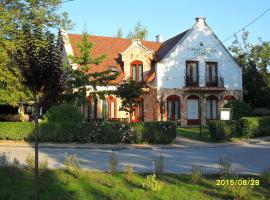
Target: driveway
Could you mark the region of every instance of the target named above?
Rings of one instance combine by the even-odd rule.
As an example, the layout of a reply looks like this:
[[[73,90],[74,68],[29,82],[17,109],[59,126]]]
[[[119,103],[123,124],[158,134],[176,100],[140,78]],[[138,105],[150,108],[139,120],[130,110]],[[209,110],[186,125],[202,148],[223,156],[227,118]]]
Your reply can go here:
[[[68,147],[64,148],[44,147],[39,149],[40,157],[47,157],[49,161],[49,167],[54,168],[59,168],[63,167],[65,153],[72,154],[76,154],[80,162],[83,169],[92,170],[100,170],[104,171],[108,169],[108,160],[112,152],[117,153],[119,164],[119,170],[123,170],[124,165],[131,164],[137,172],[153,172],[153,159],[160,155],[164,156],[164,171],[170,173],[190,173],[191,171],[192,164],[200,165],[205,173],[214,173],[218,172],[218,162],[221,157],[226,157],[230,158],[233,164],[233,169],[236,173],[253,174],[257,174],[263,171],[266,167],[270,167],[270,142],[268,141],[257,143],[247,143],[231,146],[213,146],[197,148],[156,148],[154,147],[149,149],[145,148],[125,148],[103,149],[71,148]],[[4,152],[9,153],[9,158],[11,161],[15,157],[23,163],[28,153],[34,153],[34,150],[31,146],[17,147],[0,146],[0,153]]]

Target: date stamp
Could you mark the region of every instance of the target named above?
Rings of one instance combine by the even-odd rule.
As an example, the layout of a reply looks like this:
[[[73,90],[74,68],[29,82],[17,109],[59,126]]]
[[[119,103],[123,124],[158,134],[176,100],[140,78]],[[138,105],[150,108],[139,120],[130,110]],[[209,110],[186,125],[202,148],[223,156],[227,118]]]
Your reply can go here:
[[[260,185],[260,181],[261,180],[252,178],[250,179],[217,179],[216,181],[216,185],[219,186],[235,186],[233,185],[240,186],[258,186]]]

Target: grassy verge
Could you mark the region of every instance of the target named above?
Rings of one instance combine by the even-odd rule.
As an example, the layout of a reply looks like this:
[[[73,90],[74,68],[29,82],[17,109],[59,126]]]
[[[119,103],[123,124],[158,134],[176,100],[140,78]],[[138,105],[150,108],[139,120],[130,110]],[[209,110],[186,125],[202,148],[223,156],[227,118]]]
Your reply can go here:
[[[155,191],[147,190],[142,187],[142,184],[146,176],[145,174],[134,174],[131,181],[127,181],[125,178],[125,174],[119,173],[113,176],[103,172],[82,172],[79,178],[73,174],[64,170],[50,170],[41,175],[40,186],[40,200],[90,200],[95,199],[99,200],[112,199],[124,200],[135,199],[143,200],[152,199],[162,199],[166,200],[177,199],[187,199],[191,200],[196,199],[201,199],[205,200],[210,199],[233,199],[233,197],[226,187],[216,185],[216,180],[219,176],[205,176],[199,180],[198,184],[194,185],[190,183],[191,179],[191,175],[181,175],[163,174],[158,180],[162,182],[163,186],[160,191]],[[13,200],[17,199],[24,200],[33,199],[33,174],[29,171],[24,169],[4,168],[0,168],[0,199],[4,199]],[[249,188],[250,192],[248,195],[248,199],[266,199],[270,198],[270,189],[269,185],[263,185]]]
[[[210,142],[214,142],[211,138],[209,134],[208,128],[207,127],[203,127],[201,137],[200,136],[200,131],[199,127],[177,127],[177,134],[188,138],[201,141]]]

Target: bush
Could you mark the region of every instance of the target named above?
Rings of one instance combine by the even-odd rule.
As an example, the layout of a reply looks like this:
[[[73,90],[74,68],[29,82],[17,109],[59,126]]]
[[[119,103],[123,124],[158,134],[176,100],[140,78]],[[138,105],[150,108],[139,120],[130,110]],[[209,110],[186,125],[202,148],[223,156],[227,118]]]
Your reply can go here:
[[[30,141],[34,133],[35,127],[34,128],[34,123],[30,122],[0,122],[0,140],[12,140],[16,141],[19,140],[23,140]]]
[[[159,191],[162,189],[163,184],[157,180],[156,179],[156,175],[154,174],[152,175],[147,175],[147,177],[143,184],[143,188],[148,189],[146,190]]]
[[[238,120],[242,117],[247,117],[252,115],[252,110],[250,105],[242,101],[238,100],[233,100],[231,101],[225,105],[223,106],[226,108],[231,108],[232,110],[232,119],[234,120]]]
[[[162,122],[156,121],[154,122],[144,122],[143,125],[142,140],[145,142],[150,143],[167,144],[171,143],[175,140],[176,136],[176,123],[174,122]]]
[[[202,172],[202,168],[201,166],[192,164],[191,179],[191,183],[194,184],[198,184],[199,182],[202,178],[203,173]]]
[[[148,122],[135,124],[131,124],[116,122],[64,122],[58,123],[45,121],[45,122],[40,123],[40,127],[39,138],[40,142],[60,142],[97,143],[140,143],[144,142],[153,143],[160,143],[165,144],[173,142],[176,136],[176,127],[174,123],[170,122]],[[0,140],[23,140],[32,141],[35,129],[34,127],[34,123],[26,122],[0,122]]]
[[[208,123],[209,133],[211,137],[214,141],[222,141],[228,139],[235,134],[236,134],[236,122],[231,120],[231,121],[216,120],[212,120]]]
[[[159,156],[155,158],[153,162],[154,162],[154,171],[157,177],[158,176],[159,176],[163,174],[164,166],[164,158],[162,154],[159,155]]]
[[[53,122],[57,123],[66,122],[82,122],[83,120],[83,116],[78,109],[78,108],[72,105],[68,104],[60,104],[62,105],[57,105],[50,108],[46,113],[44,117],[44,120],[48,122]]]
[[[248,138],[252,138],[260,136],[269,135],[270,135],[270,116],[267,116],[263,117],[244,117],[239,120],[237,126],[238,131],[241,137]]]
[[[113,175],[117,172],[118,164],[118,157],[116,153],[115,152],[111,153],[111,154],[108,161],[108,172],[112,175]]]
[[[124,169],[125,177],[125,178],[128,182],[132,181],[134,174],[133,166],[131,165],[126,165]]]

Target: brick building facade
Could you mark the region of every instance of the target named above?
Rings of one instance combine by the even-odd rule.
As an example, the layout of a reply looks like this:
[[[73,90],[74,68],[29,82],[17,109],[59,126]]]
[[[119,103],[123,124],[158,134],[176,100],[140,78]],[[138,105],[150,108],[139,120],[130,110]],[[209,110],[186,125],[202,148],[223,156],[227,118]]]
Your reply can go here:
[[[237,65],[228,51],[212,31],[206,23],[204,18],[198,17],[193,27],[163,42],[157,37],[157,42],[130,40],[131,39],[97,36],[89,36],[89,41],[94,43],[92,51],[93,56],[97,56],[105,53],[107,56],[104,62],[98,66],[91,66],[90,71],[101,71],[113,67],[119,71],[119,76],[106,87],[100,87],[100,90],[105,89],[115,89],[118,84],[124,79],[129,77],[134,80],[145,82],[146,91],[142,96],[140,105],[133,114],[132,118],[134,121],[173,120],[184,126],[198,124],[200,115],[204,126],[209,119],[218,119],[220,110],[225,103],[233,99],[242,99],[242,69]],[[114,97],[109,97],[99,101],[97,108],[98,118],[102,118],[102,110],[105,106],[108,113],[108,117],[113,119],[124,118],[129,119],[128,114],[118,110],[121,104],[121,100]],[[64,44],[65,55],[79,55],[79,51],[76,44],[81,41],[81,36],[77,34],[69,34],[62,30],[61,32]],[[82,110],[87,118],[93,118],[91,96],[88,103]],[[70,63],[75,70],[78,66],[76,64]]]

